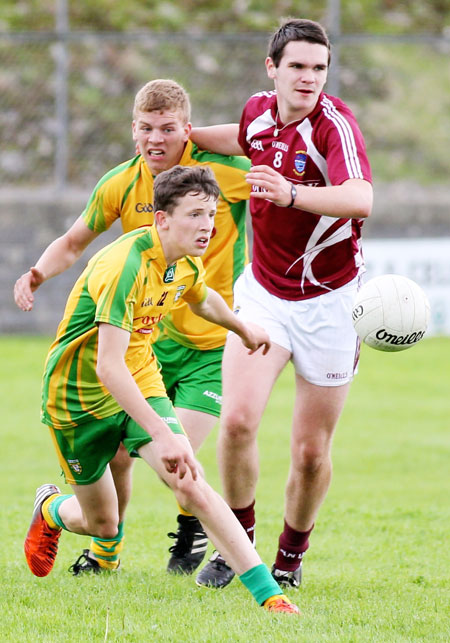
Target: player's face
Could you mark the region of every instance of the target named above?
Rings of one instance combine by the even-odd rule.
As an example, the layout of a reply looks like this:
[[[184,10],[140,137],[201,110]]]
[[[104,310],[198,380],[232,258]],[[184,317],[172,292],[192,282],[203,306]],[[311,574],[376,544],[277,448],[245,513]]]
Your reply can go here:
[[[202,193],[189,193],[179,201],[171,214],[165,215],[163,222],[160,226],[164,231],[166,260],[175,260],[185,255],[200,256],[206,251],[214,225],[214,219],[218,202],[213,197],[209,197]]]
[[[302,41],[291,41],[285,47],[278,67],[275,66],[271,58],[266,58],[266,67],[269,78],[273,79],[277,95],[278,107],[281,119],[286,122],[303,118],[313,111],[327,78],[328,62],[328,48],[324,45]]]
[[[179,112],[166,110],[161,112],[138,112],[132,124],[133,138],[153,175],[156,175],[178,164],[182,155],[191,130],[191,123],[184,123],[183,117]]]

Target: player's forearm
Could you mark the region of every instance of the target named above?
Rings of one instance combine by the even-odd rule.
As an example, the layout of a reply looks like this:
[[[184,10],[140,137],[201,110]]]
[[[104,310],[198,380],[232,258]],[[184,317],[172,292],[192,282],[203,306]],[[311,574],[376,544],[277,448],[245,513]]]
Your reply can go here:
[[[329,186],[316,188],[305,186],[297,186],[297,195],[293,207],[314,213],[337,218],[366,218],[371,214],[373,199],[373,193],[371,183],[361,180],[350,180],[339,186]]]
[[[44,276],[44,281],[61,273],[71,267],[84,251],[87,246],[97,237],[99,233],[92,231],[84,222],[81,215],[66,233],[52,242],[47,248],[42,255],[35,266]]]
[[[193,128],[190,137],[201,149],[205,149],[217,153],[227,155],[243,155],[244,152],[238,142],[239,125],[236,123],[231,124],[226,124],[197,128]]]
[[[214,323],[234,332],[242,338],[247,337],[247,328],[236,316],[229,308],[223,298],[214,290],[208,288],[208,296],[201,304],[191,305],[193,312],[210,322]]]
[[[170,432],[169,428],[147,402],[133,378],[123,359],[117,359],[117,355],[111,354],[110,358],[105,356],[98,360],[97,367],[97,375],[101,381],[118,403],[122,409],[140,425],[153,439],[157,439]]]
[[[313,213],[338,218],[366,218],[370,215],[373,201],[373,192],[371,184],[367,181],[362,179],[350,179],[339,185],[314,187],[292,183],[271,166],[261,165],[253,166],[246,176],[246,181],[254,188],[251,195],[252,199],[268,199],[279,206],[294,208]]]
[[[45,281],[63,272],[72,266],[82,253],[84,248],[75,248],[69,241],[65,234],[52,242],[43,253],[35,265],[35,266],[43,275]]]

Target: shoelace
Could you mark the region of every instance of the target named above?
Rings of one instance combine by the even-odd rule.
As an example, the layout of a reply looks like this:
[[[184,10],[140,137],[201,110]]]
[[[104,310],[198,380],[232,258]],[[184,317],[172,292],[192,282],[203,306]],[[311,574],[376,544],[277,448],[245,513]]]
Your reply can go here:
[[[179,529],[176,533],[170,531],[167,535],[169,538],[176,539],[176,543],[170,547],[168,551],[178,556],[181,556],[188,552],[192,546],[195,534],[194,532],[187,532],[184,530]]]
[[[94,568],[98,567],[97,566],[93,560],[83,551],[83,552],[74,563],[70,566],[68,571],[77,572],[82,568],[83,564],[84,563],[88,564]]]

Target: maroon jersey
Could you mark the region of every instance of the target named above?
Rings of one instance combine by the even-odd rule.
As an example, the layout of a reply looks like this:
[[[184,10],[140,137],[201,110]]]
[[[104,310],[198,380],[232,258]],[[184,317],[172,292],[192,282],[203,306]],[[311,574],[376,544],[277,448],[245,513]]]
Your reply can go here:
[[[362,220],[339,218],[318,215],[295,208],[280,207],[268,200],[250,199],[250,206],[254,234],[253,249],[253,270],[255,277],[270,293],[287,300],[299,300],[314,297],[345,285],[357,275],[362,264],[360,244]],[[244,108],[240,124],[239,143],[254,165],[267,165],[273,167],[292,183],[314,187],[341,184],[346,180],[356,178],[371,181],[371,173],[363,138],[352,111],[339,99],[322,93],[314,110],[305,119],[276,128],[277,103],[276,91],[258,93],[251,97]]]

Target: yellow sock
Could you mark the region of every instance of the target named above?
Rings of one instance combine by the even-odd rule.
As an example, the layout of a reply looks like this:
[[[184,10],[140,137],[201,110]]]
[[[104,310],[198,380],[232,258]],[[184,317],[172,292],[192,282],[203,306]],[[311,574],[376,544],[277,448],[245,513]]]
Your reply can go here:
[[[48,508],[51,502],[57,497],[63,495],[61,494],[57,493],[50,496],[43,502],[41,510],[43,516],[48,525],[53,529],[60,529],[60,527],[52,518]]]
[[[123,548],[124,542],[123,532],[121,528],[117,538],[109,539],[92,538],[89,547],[91,553],[102,569],[116,570],[120,564],[119,555]]]
[[[192,516],[192,514],[186,511],[182,508],[178,502],[177,503],[179,514],[180,514],[184,516],[188,516],[188,517]]]
[[[275,595],[270,597],[264,601],[263,606],[264,608],[268,609],[273,603],[279,601],[277,600],[281,599],[288,604],[292,603],[291,602],[284,594],[277,594]]]

